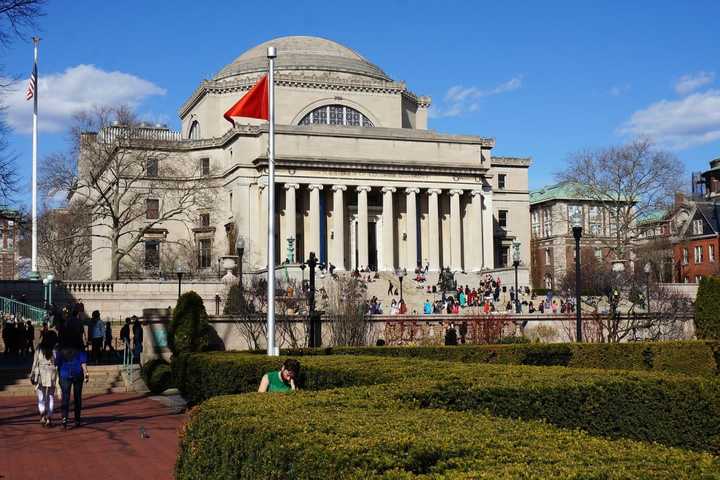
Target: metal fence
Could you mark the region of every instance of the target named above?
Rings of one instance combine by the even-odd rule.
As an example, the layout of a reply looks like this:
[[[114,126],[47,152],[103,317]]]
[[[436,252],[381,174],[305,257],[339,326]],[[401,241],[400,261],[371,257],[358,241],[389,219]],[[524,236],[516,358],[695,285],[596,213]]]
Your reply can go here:
[[[25,321],[29,320],[38,325],[42,323],[47,317],[47,310],[37,307],[12,299],[4,297],[0,297],[0,307],[3,314],[11,314],[20,319]]]

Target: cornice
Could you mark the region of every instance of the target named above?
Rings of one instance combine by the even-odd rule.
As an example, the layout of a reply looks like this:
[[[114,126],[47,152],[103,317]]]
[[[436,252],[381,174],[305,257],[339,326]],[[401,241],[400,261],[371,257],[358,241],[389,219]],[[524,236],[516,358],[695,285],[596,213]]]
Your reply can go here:
[[[532,161],[531,157],[520,157],[498,156],[491,156],[491,166],[520,167],[528,168],[531,165]]]
[[[275,85],[286,87],[330,90],[385,94],[400,94],[405,95],[417,103],[421,102],[416,95],[408,90],[404,82],[393,81],[348,79],[342,78],[329,74],[312,75],[304,74],[275,74]],[[234,77],[228,80],[204,80],[180,108],[178,112],[181,119],[185,117],[196,103],[206,94],[224,94],[248,91],[263,75],[249,75],[241,77]],[[430,101],[429,97],[420,97],[423,101],[428,107]]]

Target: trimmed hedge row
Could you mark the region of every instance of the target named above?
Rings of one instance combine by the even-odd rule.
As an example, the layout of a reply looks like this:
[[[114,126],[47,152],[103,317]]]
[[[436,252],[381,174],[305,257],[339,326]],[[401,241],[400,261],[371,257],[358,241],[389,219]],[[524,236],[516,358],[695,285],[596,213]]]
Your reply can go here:
[[[146,385],[151,392],[157,394],[161,393],[169,388],[173,387],[173,378],[170,365],[165,361],[161,359],[154,359],[147,362],[142,366],[141,373],[143,379]]]
[[[287,395],[254,394],[214,398],[193,409],[182,434],[176,473],[177,480],[242,478],[347,479],[425,479],[518,478],[537,479],[558,478],[657,479],[717,478],[720,462],[717,457],[628,440],[610,441],[575,431],[559,429],[540,422],[525,422],[477,414],[431,409],[412,409],[391,397],[395,386],[374,386]]]
[[[720,342],[706,341],[678,341],[676,342],[650,342],[603,344],[572,343],[562,344],[470,345],[443,347],[349,347],[314,349],[298,349],[282,350],[284,355],[298,356],[313,355],[364,355],[419,358],[434,360],[479,363],[511,364],[545,366],[564,366],[578,368],[589,368],[654,371],[709,377],[717,377],[720,370]]]
[[[416,359],[369,357],[339,355],[335,356],[307,356],[302,359],[302,372],[298,383],[303,389],[316,390],[363,385],[392,384],[396,386],[394,397],[407,405],[470,411],[514,418],[544,420],[562,427],[580,428],[590,433],[615,438],[628,438],[720,453],[720,381],[690,376],[613,370],[609,371],[555,367],[540,368],[511,365],[470,365],[457,362],[441,362]],[[183,373],[176,384],[193,404],[216,395],[255,392],[263,373],[279,367],[280,359],[247,354],[209,353],[181,357]],[[181,368],[179,360],[173,367]]]

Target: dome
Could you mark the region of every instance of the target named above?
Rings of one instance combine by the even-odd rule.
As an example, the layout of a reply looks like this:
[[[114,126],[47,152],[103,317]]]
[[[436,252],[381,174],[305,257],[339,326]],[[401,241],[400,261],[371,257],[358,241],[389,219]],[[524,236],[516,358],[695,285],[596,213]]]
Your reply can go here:
[[[248,50],[238,57],[231,63],[225,67],[216,75],[215,80],[221,80],[232,76],[263,72],[267,70],[267,47],[273,46],[277,48],[276,71],[325,71],[349,73],[386,81],[392,81],[380,68],[373,64],[351,49],[330,40],[317,37],[305,36],[289,36],[270,40]]]

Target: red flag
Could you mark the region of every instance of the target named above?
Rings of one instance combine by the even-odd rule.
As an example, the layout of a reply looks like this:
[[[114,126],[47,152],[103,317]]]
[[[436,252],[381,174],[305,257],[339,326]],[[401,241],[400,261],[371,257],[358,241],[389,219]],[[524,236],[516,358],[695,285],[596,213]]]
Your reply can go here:
[[[269,120],[269,107],[268,78],[266,74],[236,103],[224,114],[224,118],[235,125],[233,117],[245,117]]]

